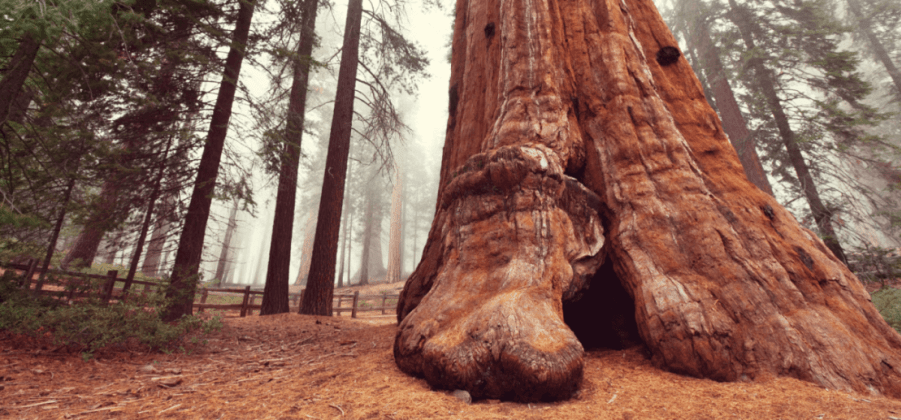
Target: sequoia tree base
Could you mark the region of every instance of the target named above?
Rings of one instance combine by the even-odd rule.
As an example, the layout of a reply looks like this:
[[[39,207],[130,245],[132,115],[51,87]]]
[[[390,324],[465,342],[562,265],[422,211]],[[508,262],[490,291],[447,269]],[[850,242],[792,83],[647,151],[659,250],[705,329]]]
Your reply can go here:
[[[394,355],[400,370],[424,377],[434,388],[465,389],[475,397],[529,401],[567,398],[577,388],[582,374],[583,346],[564,320],[564,315],[582,339],[617,336],[620,344],[639,336],[657,366],[673,372],[725,382],[786,375],[836,389],[901,397],[901,337],[881,318],[859,280],[832,254],[822,241],[768,195],[751,184],[689,65],[678,54],[677,44],[650,0],[458,0],[453,50],[449,116],[435,218],[419,266],[409,278],[400,297]],[[635,309],[629,321],[627,304],[606,314],[580,310],[577,297],[606,289],[614,301],[628,299]]]

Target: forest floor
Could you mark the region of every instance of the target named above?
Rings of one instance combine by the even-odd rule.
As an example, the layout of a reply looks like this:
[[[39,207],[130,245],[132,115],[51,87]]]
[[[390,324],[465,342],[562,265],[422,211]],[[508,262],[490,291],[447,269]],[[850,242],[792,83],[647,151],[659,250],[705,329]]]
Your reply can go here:
[[[0,418],[29,419],[141,419],[145,418],[214,419],[604,419],[901,419],[901,400],[825,389],[814,384],[788,378],[775,378],[749,383],[722,383],[673,374],[653,367],[641,346],[622,351],[602,350],[586,352],[584,380],[580,390],[570,400],[553,403],[524,404],[485,399],[467,404],[455,398],[449,391],[431,389],[424,380],[402,374],[393,362],[392,347],[396,327],[393,317],[350,319],[289,314],[241,317],[225,316],[223,329],[205,337],[208,343],[187,345],[186,350],[168,354],[150,353],[128,348],[98,352],[93,360],[83,361],[79,353],[67,353],[35,339],[0,332]]]

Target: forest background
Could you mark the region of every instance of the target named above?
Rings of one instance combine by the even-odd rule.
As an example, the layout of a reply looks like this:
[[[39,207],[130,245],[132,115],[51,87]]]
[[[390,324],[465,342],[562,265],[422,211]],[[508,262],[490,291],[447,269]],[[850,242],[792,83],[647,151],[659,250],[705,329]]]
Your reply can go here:
[[[218,124],[214,122],[230,54],[243,57],[213,193],[209,219],[201,231],[200,281],[265,285],[273,243],[289,248],[287,277],[291,285],[304,286],[311,267],[321,197],[331,136],[348,5],[344,2],[176,0],[30,2],[23,0],[0,0],[4,18],[0,28],[0,194],[0,260],[20,262],[36,259],[49,266],[118,265],[132,276],[170,276],[183,235],[202,157]],[[901,142],[901,79],[897,67],[901,60],[901,4],[888,0],[699,1],[658,1],[658,5],[680,42],[681,54],[692,64],[753,182],[776,197],[803,224],[818,233],[842,260],[859,260],[861,254],[887,255],[899,246],[901,222],[899,146]],[[362,3],[360,48],[347,173],[334,275],[337,286],[365,281],[402,280],[416,265],[434,213],[441,148],[447,119],[450,38],[453,4],[382,1]],[[286,238],[273,240],[275,214],[280,173],[290,166],[292,89],[301,70],[309,68],[292,225]],[[301,54],[303,18],[316,10],[312,54]],[[249,32],[244,42],[236,38],[243,8]]]

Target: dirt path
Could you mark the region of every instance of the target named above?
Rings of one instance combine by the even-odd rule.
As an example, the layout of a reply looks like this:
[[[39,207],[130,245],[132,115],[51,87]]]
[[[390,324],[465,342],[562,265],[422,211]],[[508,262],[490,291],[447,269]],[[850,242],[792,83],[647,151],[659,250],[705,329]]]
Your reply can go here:
[[[78,354],[55,353],[32,340],[0,333],[0,418],[30,419],[161,418],[200,419],[546,419],[901,419],[901,401],[881,397],[826,390],[806,382],[784,378],[755,383],[720,383],[680,376],[653,368],[640,348],[618,351],[594,351],[587,354],[583,387],[571,401],[530,405],[486,400],[467,405],[445,391],[432,391],[423,380],[404,376],[394,365],[391,351],[395,325],[375,325],[359,320],[286,314],[266,317],[227,318],[223,330],[215,334],[207,345],[192,349],[191,354],[143,354],[126,351],[102,353],[96,361],[84,362]]]

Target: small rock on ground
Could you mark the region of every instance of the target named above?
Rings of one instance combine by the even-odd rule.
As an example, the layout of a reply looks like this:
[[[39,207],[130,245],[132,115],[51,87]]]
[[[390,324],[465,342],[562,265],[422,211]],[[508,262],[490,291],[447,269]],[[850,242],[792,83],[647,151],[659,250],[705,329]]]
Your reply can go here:
[[[456,390],[453,392],[453,396],[465,403],[467,404],[471,404],[472,400],[470,395],[467,391],[463,390]]]

